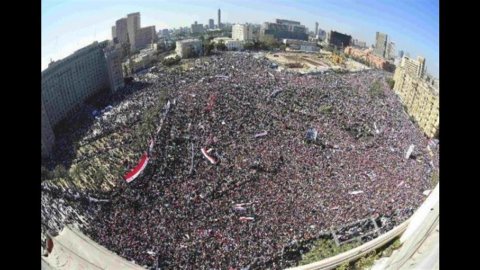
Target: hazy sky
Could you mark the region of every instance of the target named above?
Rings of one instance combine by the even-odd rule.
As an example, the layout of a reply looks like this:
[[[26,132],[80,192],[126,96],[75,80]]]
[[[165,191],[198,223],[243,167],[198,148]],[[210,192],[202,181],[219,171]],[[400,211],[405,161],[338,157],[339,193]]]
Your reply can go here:
[[[327,31],[334,30],[351,35],[360,40],[366,41],[368,45],[374,44],[376,31],[387,33],[392,41],[396,43],[396,51],[403,50],[410,53],[411,58],[420,55],[425,57],[429,73],[438,77],[439,69],[439,0],[318,0],[314,1],[298,0],[239,0],[235,1],[229,0],[216,1],[210,0],[91,0],[42,0],[42,71],[52,59],[57,60],[67,56],[76,50],[96,40],[111,39],[111,28],[116,20],[133,12],[141,12],[141,26],[155,25],[157,30],[165,28],[177,28],[183,26],[189,26],[195,21],[208,25],[208,19],[213,18],[217,25],[217,8],[222,10],[222,22],[239,23],[249,22],[254,23],[261,23],[279,18],[301,21],[310,30],[314,30],[315,22],[319,21],[319,28]]]

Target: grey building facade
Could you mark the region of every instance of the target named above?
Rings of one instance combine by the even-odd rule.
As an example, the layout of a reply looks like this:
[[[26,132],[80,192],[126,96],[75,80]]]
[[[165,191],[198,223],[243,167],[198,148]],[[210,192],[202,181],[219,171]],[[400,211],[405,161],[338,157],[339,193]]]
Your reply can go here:
[[[344,48],[351,45],[352,41],[352,37],[349,35],[344,34],[334,31],[330,31],[328,40],[328,44],[337,48]]]
[[[43,157],[44,157],[48,156],[51,152],[53,148],[55,142],[55,138],[52,127],[50,124],[50,121],[45,111],[45,107],[42,99],[41,110],[41,152]]]
[[[123,44],[127,43],[128,39],[127,19],[128,18],[123,18],[118,20],[117,20],[115,25],[116,35],[116,36],[118,43]]]
[[[42,108],[42,156],[48,156],[52,148],[55,139],[52,128],[56,125],[63,119],[73,114],[83,103],[88,98],[100,91],[115,91],[123,86],[123,75],[119,65],[120,61],[117,54],[111,52],[111,54],[104,52],[108,45],[108,41],[97,42],[78,50],[71,55],[61,60],[51,63],[47,69],[42,72],[41,92]]]
[[[196,20],[191,26],[191,33],[194,34],[199,34],[204,32],[204,29],[203,24],[198,24]]]
[[[308,36],[306,27],[300,24],[300,22],[288,20],[280,19],[276,19],[276,23],[265,22],[262,26],[260,32],[260,37],[271,36],[277,40],[286,39],[291,39],[308,40]]]
[[[135,35],[138,29],[140,29],[140,14],[141,13],[137,12],[135,13],[131,13],[127,15],[127,25],[128,37],[130,42],[131,50],[134,51],[136,50],[135,37]]]
[[[376,42],[374,52],[375,55],[385,58],[387,58],[387,51],[388,35],[383,33],[377,32],[376,33]]]
[[[140,50],[146,48],[149,44],[153,44],[157,40],[155,26],[147,26],[149,27],[138,28],[140,29],[136,30],[135,37],[135,50]]]
[[[155,26],[149,26],[141,28],[141,17],[139,12],[137,12],[128,14],[126,18],[122,18],[116,21],[115,27],[116,37],[115,43],[118,43],[122,45],[129,44],[131,53],[133,53],[137,51],[145,48],[149,45],[157,41],[157,36]]]

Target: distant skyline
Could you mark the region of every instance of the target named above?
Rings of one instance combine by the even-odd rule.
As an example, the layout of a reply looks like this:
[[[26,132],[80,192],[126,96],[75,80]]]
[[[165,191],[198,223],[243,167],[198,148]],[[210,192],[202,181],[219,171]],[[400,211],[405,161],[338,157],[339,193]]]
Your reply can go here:
[[[42,71],[46,68],[51,59],[59,60],[96,40],[100,41],[111,38],[111,28],[119,18],[133,12],[141,12],[141,27],[155,25],[156,29],[188,27],[196,21],[208,25],[208,20],[213,19],[217,25],[217,11],[220,7],[222,14],[222,23],[243,23],[247,22],[259,24],[279,18],[299,21],[313,32],[317,20],[320,28],[326,31],[333,30],[347,34],[370,45],[375,44],[375,35],[377,31],[388,34],[390,40],[396,43],[396,56],[401,49],[412,57],[425,56],[428,72],[437,78],[439,73],[439,0],[322,0],[318,1],[268,0],[253,1],[249,0],[236,1],[228,0],[219,1],[205,0],[188,1],[184,0],[169,1],[157,0],[42,0],[41,18],[42,24]]]

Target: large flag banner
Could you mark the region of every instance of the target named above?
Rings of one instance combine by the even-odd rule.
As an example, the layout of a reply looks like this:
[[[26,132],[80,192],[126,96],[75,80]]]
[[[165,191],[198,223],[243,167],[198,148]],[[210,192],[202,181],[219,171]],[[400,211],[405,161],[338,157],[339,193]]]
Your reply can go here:
[[[127,183],[129,183],[139,176],[141,173],[145,168],[149,160],[147,153],[144,153],[142,156],[140,161],[135,168],[134,168],[124,176],[125,179]]]

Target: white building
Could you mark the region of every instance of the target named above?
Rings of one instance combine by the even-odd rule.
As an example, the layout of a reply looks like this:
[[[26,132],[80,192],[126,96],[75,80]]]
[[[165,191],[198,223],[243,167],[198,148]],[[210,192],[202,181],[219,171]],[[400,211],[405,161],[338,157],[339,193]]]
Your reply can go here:
[[[253,28],[251,25],[245,24],[234,24],[232,27],[232,39],[235,40],[244,41],[248,41],[253,40]]]
[[[404,56],[399,65],[405,69],[405,73],[413,77],[417,77],[421,78],[424,76],[425,70],[425,58],[420,56],[418,56],[416,60],[406,56]]]
[[[182,58],[186,58],[196,56],[201,54],[202,52],[202,42],[198,39],[188,39],[184,40],[176,41],[176,54]]]
[[[317,52],[319,51],[319,47],[317,46],[315,42],[310,42],[302,40],[292,39],[283,39],[283,43],[288,46],[290,50],[296,50],[310,52]]]
[[[243,48],[244,42],[239,40],[234,40],[233,38],[225,37],[218,37],[216,38],[212,39],[213,43],[217,44],[221,42],[223,42],[226,46],[228,51],[229,50],[242,50]]]
[[[135,72],[142,69],[149,67],[157,58],[156,54],[157,50],[157,44],[150,44],[147,48],[140,50],[139,54],[135,56],[136,57],[132,59],[132,66]]]

